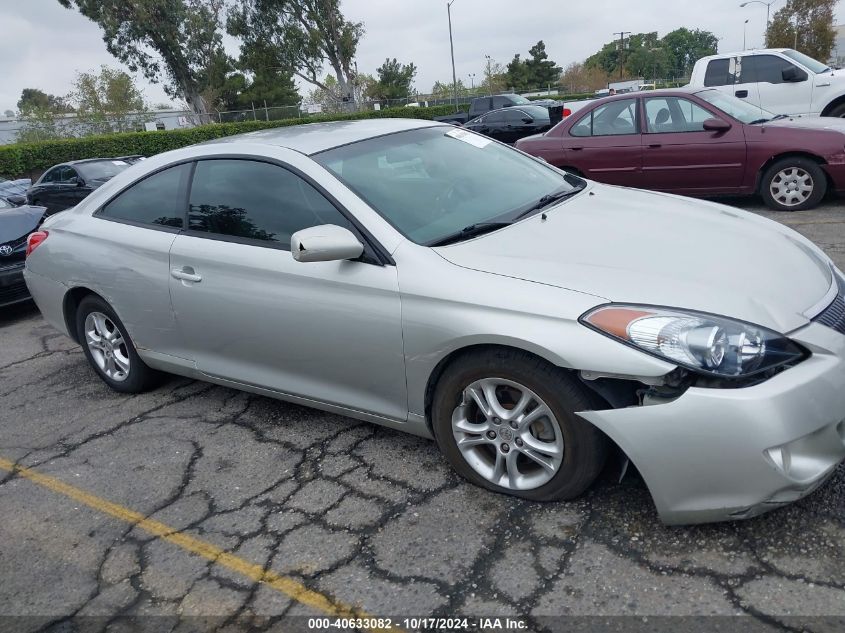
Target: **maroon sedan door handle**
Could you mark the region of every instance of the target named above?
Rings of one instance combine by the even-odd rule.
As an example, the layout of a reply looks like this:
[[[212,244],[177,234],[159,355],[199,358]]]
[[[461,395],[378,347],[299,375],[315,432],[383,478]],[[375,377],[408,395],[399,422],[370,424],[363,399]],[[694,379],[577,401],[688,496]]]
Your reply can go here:
[[[568,148],[574,151],[579,151],[583,150],[583,147],[579,146],[575,147],[572,147]]]
[[[658,148],[662,147],[662,144],[657,143],[653,143],[648,145],[649,148]]]

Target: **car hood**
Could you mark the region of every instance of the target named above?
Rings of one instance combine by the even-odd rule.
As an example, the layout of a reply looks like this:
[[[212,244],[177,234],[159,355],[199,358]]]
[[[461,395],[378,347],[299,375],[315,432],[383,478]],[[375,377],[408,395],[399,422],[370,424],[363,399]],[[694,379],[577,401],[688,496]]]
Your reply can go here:
[[[44,207],[28,206],[15,207],[17,208],[0,210],[0,244],[19,239],[24,236],[37,229],[40,222],[44,215],[46,209]]]
[[[823,130],[831,130],[845,133],[845,119],[831,117],[809,116],[792,116],[783,118],[760,124],[764,128],[772,127],[777,128],[793,128]]]
[[[463,267],[596,295],[598,304],[607,301],[668,306],[720,314],[787,332],[808,323],[803,313],[820,303],[833,284],[829,260],[817,247],[794,231],[758,216],[721,205],[669,195],[592,183],[583,193],[548,210],[545,221],[539,214],[493,233],[464,242],[434,249],[446,260]]]

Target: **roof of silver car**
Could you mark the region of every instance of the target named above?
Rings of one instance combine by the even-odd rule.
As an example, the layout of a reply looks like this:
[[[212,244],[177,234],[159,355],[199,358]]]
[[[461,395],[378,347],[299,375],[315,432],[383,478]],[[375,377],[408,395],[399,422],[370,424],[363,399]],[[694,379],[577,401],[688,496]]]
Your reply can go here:
[[[339,121],[304,124],[260,130],[213,140],[207,143],[229,143],[244,142],[274,145],[289,148],[307,155],[374,137],[414,129],[447,124],[418,119],[381,118],[374,119]]]

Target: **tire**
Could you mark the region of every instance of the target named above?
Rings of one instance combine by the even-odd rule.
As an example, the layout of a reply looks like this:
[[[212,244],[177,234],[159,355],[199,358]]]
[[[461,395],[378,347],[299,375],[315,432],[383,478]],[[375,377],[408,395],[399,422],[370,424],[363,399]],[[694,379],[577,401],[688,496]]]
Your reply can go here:
[[[808,158],[797,156],[779,159],[767,169],[761,178],[760,193],[766,205],[775,210],[784,211],[798,211],[812,208],[818,205],[825,195],[827,190],[827,180],[824,172],[816,162]],[[809,190],[802,189],[809,186]]]
[[[80,302],[76,315],[76,325],[77,335],[89,364],[103,381],[113,390],[124,393],[139,393],[149,390],[160,383],[162,375],[144,364],[138,355],[125,327],[109,304],[98,296],[89,295]]]
[[[604,466],[608,451],[608,440],[600,431],[573,412],[596,408],[590,393],[562,370],[528,353],[507,349],[494,349],[469,353],[453,361],[444,371],[437,383],[431,409],[434,435],[442,453],[459,474],[474,484],[498,492],[536,501],[570,500],[580,495],[594,482]],[[505,404],[505,414],[518,409],[523,397],[531,399],[513,422],[518,426],[512,428],[505,418],[496,417],[483,391],[490,388],[490,379],[495,386],[492,391],[500,407]],[[482,394],[481,401],[493,416],[485,414],[478,400],[466,395],[469,387]],[[555,469],[541,467],[527,452],[537,455]],[[500,460],[504,460],[505,474],[496,471]],[[553,447],[559,447],[561,456],[553,457]],[[552,415],[542,414],[541,401]],[[528,425],[519,425],[519,419],[524,417]],[[490,431],[497,436],[490,440]],[[459,437],[465,443],[459,447]]]

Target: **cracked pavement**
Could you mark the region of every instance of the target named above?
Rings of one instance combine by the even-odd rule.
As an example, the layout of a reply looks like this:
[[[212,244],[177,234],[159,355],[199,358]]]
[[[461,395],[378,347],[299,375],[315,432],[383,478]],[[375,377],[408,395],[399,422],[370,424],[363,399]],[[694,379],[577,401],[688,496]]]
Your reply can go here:
[[[494,494],[469,485],[452,472],[432,442],[335,415],[203,383],[174,378],[151,393],[129,397],[110,391],[87,365],[80,349],[45,323],[31,303],[1,312],[0,334],[0,457],[56,478],[295,581],[336,601],[378,616],[518,616],[530,630],[560,630],[558,616],[605,616],[628,630],[657,616],[737,616],[755,631],[845,629],[845,468],[841,467],[823,488],[800,502],[753,520],[671,529],[659,523],[647,490],[635,475],[618,484],[609,470],[583,498],[569,503],[532,503]],[[323,615],[292,597],[19,476],[0,470],[0,630],[59,630],[73,618],[88,616],[103,629],[128,616],[182,616],[156,621],[159,628],[178,630],[185,617],[196,616],[194,628],[222,629],[247,619],[255,629],[271,628],[288,617]],[[754,205],[752,210],[789,224],[821,245],[845,270],[845,205],[828,203],[816,211],[776,214]],[[724,620],[689,618],[671,622],[691,625]]]

